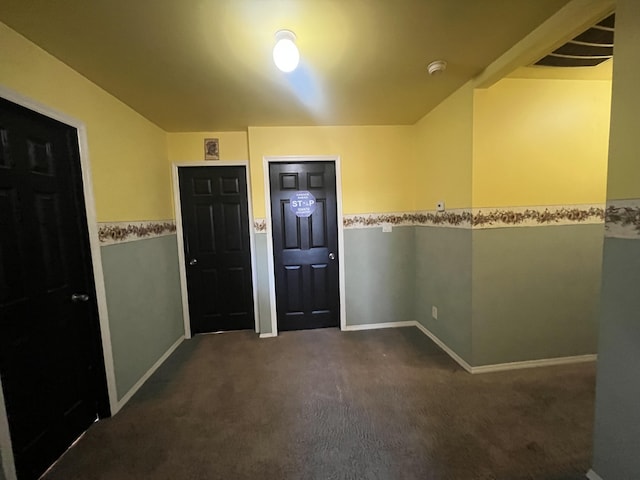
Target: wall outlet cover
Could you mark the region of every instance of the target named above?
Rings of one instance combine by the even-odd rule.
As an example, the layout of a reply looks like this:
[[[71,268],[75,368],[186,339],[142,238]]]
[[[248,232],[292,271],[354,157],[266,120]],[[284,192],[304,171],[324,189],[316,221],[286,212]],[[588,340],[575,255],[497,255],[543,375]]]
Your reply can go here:
[[[436,210],[439,212],[444,212],[445,210],[445,202],[443,201],[438,201],[436,204]]]
[[[382,230],[384,233],[388,233],[392,232],[392,225],[388,223],[386,223],[382,225]]]

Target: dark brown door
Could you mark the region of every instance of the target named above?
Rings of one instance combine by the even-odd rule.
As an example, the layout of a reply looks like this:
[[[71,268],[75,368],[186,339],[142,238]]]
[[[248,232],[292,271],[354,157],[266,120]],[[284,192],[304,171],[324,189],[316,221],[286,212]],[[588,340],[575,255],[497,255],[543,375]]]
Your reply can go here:
[[[305,162],[301,163],[273,163],[269,164],[277,317],[279,330],[295,330],[339,326],[340,320],[339,314],[338,247],[335,166],[334,162]]]
[[[249,329],[255,327],[252,281],[246,174],[245,166],[222,166],[218,167],[179,167],[179,178],[190,320],[192,334],[229,330]]]
[[[37,479],[98,417],[109,414],[84,204],[77,138],[75,129],[0,98],[0,370],[17,472],[20,479]]]

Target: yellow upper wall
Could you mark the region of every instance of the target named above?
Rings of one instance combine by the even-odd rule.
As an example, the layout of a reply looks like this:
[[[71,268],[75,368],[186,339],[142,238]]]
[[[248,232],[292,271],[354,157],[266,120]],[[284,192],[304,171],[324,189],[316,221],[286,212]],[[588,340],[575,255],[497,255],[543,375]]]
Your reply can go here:
[[[526,79],[503,79],[488,89],[476,90],[474,96],[473,149],[473,207],[489,207],[582,204],[603,203],[605,199],[611,82],[603,81]]]
[[[170,192],[170,169],[167,164],[167,145],[165,132],[109,94],[5,25],[0,22],[0,84],[31,99],[84,122],[87,129],[89,153],[98,221],[158,220],[172,218],[172,204]]]
[[[346,126],[318,127],[249,127],[249,147],[254,215],[258,217],[265,217],[265,202],[263,156],[308,155],[339,155],[341,159],[343,214],[413,211],[412,184],[413,173],[412,126]]]
[[[0,22],[0,84],[52,108],[83,121],[87,128],[98,221],[160,220],[173,217],[169,161],[197,161],[203,159],[203,138],[219,137],[221,160],[250,159],[255,216],[264,217],[263,155],[341,155],[343,206],[345,214],[421,210],[433,210],[436,202],[443,199],[450,208],[589,203],[603,202],[611,82],[595,81],[505,79],[486,90],[476,90],[468,83],[413,126],[251,127],[245,132],[167,133],[23,37]],[[618,168],[609,186],[611,198],[640,197],[640,189],[632,179],[638,153],[631,148],[611,147],[627,170]],[[628,102],[618,108],[625,114],[619,134],[634,137],[637,133],[630,128],[637,105],[629,106]],[[639,72],[628,65],[622,77],[635,85]]]
[[[414,205],[416,210],[434,210],[437,201],[444,200],[447,208],[469,208],[471,204],[471,184],[473,113],[473,86],[468,83],[449,97],[414,126],[415,148],[415,163],[412,188],[415,193]]]
[[[220,160],[224,161],[239,160],[249,160],[247,132],[205,132],[183,133],[167,133],[168,155],[169,162],[189,162],[204,161],[204,140],[208,138],[219,138],[219,152]]]
[[[612,98],[611,134],[607,199],[640,199],[640,95],[638,91],[640,84],[640,52],[637,47],[640,43],[640,7],[636,0],[628,0],[619,4],[619,14],[616,18],[616,42],[614,53],[617,60],[614,66],[614,76]]]

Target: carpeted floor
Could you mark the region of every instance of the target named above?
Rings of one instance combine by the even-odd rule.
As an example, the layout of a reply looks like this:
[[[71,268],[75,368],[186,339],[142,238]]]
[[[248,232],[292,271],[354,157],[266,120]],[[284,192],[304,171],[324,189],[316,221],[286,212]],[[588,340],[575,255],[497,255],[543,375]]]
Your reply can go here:
[[[345,333],[332,329],[283,333],[277,338],[260,340],[251,331],[203,336],[184,342],[118,415],[94,425],[43,479],[49,480],[212,479],[283,479],[582,480],[590,465],[594,399],[595,365],[590,363],[476,375],[468,374],[414,327]]]

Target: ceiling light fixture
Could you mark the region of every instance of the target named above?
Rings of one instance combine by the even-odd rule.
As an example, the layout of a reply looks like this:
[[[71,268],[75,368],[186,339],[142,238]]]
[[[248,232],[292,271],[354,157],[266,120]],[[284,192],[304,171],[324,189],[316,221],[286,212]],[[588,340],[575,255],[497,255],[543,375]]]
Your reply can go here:
[[[435,75],[444,72],[447,66],[447,62],[442,60],[437,60],[430,63],[427,68],[429,75]]]
[[[275,33],[276,43],[273,49],[273,57],[275,65],[282,71],[286,73],[292,72],[298,66],[300,55],[297,47],[295,43],[296,37],[294,33],[288,30],[281,30]]]

